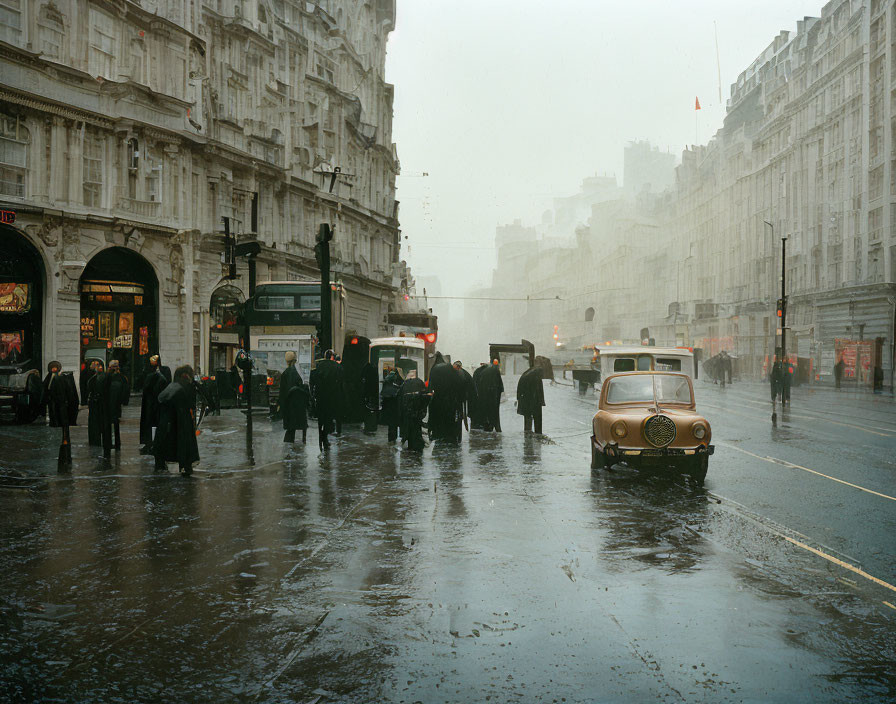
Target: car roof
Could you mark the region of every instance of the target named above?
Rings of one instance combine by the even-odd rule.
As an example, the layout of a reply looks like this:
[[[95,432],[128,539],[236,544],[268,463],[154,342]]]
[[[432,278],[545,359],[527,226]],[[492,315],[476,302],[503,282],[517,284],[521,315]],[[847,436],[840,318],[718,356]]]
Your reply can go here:
[[[640,346],[632,345],[632,346],[598,347],[601,356],[626,355],[651,354],[661,354],[673,356],[693,357],[693,353],[687,349],[647,346]]]
[[[636,371],[620,372],[608,375],[605,379],[605,382],[617,377],[629,376],[648,375],[678,376],[690,379],[689,375],[683,372],[669,371],[661,371],[659,370],[655,371],[647,370],[645,371]]]
[[[425,348],[425,342],[419,338],[413,337],[406,337],[395,336],[389,337],[372,338],[370,341],[370,347],[381,346],[403,346]]]

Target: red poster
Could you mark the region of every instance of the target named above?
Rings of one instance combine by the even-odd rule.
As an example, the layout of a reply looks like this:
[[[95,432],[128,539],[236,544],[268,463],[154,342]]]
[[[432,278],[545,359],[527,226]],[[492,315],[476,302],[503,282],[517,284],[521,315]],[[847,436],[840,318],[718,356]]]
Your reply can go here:
[[[148,339],[148,326],[141,326],[139,330],[138,350],[138,354],[142,356],[149,354]]]

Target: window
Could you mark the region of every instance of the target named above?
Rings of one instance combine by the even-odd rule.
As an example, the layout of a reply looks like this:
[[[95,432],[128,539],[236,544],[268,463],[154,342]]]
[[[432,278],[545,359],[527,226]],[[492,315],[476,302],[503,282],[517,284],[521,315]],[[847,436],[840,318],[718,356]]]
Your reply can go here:
[[[162,159],[156,154],[151,152],[147,154],[146,164],[147,162],[146,185],[146,196],[147,200],[159,202],[162,201],[161,194]]]
[[[17,118],[0,115],[0,194],[23,198],[25,194],[25,179],[27,171],[27,150],[30,139],[28,131]]]
[[[60,60],[63,56],[64,24],[62,16],[56,11],[45,4],[38,19],[39,51],[46,57]]]
[[[652,358],[648,355],[640,355],[637,360],[637,367],[638,371],[651,371],[651,364]]]
[[[0,0],[0,40],[7,42],[11,44],[18,45],[22,43],[22,4],[23,0]]]
[[[104,150],[105,144],[101,136],[85,135],[83,142],[83,202],[86,207],[101,207],[102,201]]]
[[[115,53],[115,22],[113,18],[95,9],[90,9],[89,65],[89,73],[111,79],[115,77],[113,73],[113,65]]]
[[[592,307],[588,307],[585,312],[585,322],[593,322],[595,314],[595,309]]]
[[[635,371],[635,360],[632,358],[621,358],[614,360],[613,372],[626,372]]]

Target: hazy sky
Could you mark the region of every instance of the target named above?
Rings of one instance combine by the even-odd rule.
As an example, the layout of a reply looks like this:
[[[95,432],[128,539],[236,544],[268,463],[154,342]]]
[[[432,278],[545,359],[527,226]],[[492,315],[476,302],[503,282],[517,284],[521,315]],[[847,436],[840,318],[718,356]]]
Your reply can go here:
[[[730,93],[730,85],[782,29],[795,31],[797,19],[821,13],[822,0],[711,0],[637,1],[557,0],[397,0],[397,25],[388,45],[387,80],[395,85],[394,133],[403,172],[398,181],[403,256],[417,275],[439,275],[445,295],[463,295],[471,285],[490,281],[495,226],[520,218],[534,225],[555,196],[571,195],[588,174],[615,174],[621,184],[623,147],[630,140],[642,138],[677,154],[695,139],[695,97],[700,97],[699,141],[704,144],[721,124],[725,105],[719,103],[714,21],[717,25],[723,102]]]

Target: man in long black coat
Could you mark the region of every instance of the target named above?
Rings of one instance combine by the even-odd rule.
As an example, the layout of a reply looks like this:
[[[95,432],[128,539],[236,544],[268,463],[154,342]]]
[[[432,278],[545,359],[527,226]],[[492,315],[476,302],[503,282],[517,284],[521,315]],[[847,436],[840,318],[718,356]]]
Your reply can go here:
[[[454,442],[458,441],[456,425],[460,412],[460,407],[462,403],[462,384],[461,379],[454,368],[445,361],[441,353],[437,352],[435,365],[431,368],[427,386],[432,395],[432,399],[429,405],[429,436],[435,440],[446,440]]]
[[[477,390],[484,419],[483,424],[484,430],[502,432],[500,421],[500,401],[504,388],[498,360],[493,360],[492,364],[487,367],[480,375]]]
[[[458,437],[460,437],[462,424],[466,418],[470,418],[470,426],[472,427],[475,410],[477,403],[477,396],[475,384],[472,375],[464,369],[461,361],[454,361],[453,366],[459,378],[461,398],[460,413],[456,428]]]
[[[158,397],[169,382],[165,377],[161,369],[159,355],[154,355],[149,359],[150,370],[144,379],[141,408],[140,429],[141,454],[152,454],[152,447],[154,431],[159,425],[159,406]]]
[[[381,400],[381,411],[380,420],[388,427],[388,442],[394,442],[398,436],[398,428],[401,421],[399,399],[399,393],[402,386],[403,380],[398,369],[394,369],[390,371],[384,370],[384,378],[382,383]]]
[[[407,442],[410,450],[419,452],[423,450],[425,445],[422,433],[422,426],[432,394],[427,392],[426,384],[412,371],[410,377],[402,384],[399,394],[400,427],[402,443]]]
[[[322,450],[331,447],[327,436],[335,430],[335,421],[338,409],[340,389],[338,366],[334,360],[334,354],[332,350],[327,350],[324,359],[320,361],[310,375],[311,394],[314,399],[317,415],[319,435],[319,446]]]
[[[542,434],[542,408],[545,404],[543,389],[542,372],[540,367],[531,367],[520,376],[517,388],[517,413],[524,416],[524,434],[532,433],[534,423],[534,433]]]
[[[489,365],[484,362],[472,373],[473,391],[476,399],[471,409],[470,417],[471,429],[483,429],[485,421],[481,397],[479,391],[482,373],[487,370]]]
[[[62,436],[58,459],[58,467],[61,471],[67,469],[72,463],[70,433],[69,429],[71,425],[76,425],[79,403],[77,388],[72,373],[62,373],[62,365],[57,361],[52,361],[48,366],[48,373],[44,379],[42,403],[47,412],[50,426],[61,428]]]
[[[192,466],[199,458],[195,427],[195,394],[193,384],[194,373],[191,367],[184,365],[175,370],[174,379],[159,395],[160,413],[159,424],[153,446],[156,469],[165,470],[167,461],[177,462],[181,473],[188,476],[192,473]]]
[[[307,411],[310,401],[310,393],[295,366],[296,356],[294,352],[288,351],[285,356],[287,367],[280,377],[280,406],[282,414],[282,421],[285,432],[283,441],[287,443],[295,443],[295,431],[301,429],[303,445],[307,440]]]
[[[120,420],[122,413],[122,406],[129,404],[130,388],[128,380],[120,371],[120,364],[118,360],[112,360],[109,364],[109,370],[98,378],[100,419],[102,428],[103,457],[107,459],[111,456],[111,449],[120,450],[121,446],[120,433]]]
[[[100,381],[105,375],[105,366],[103,361],[95,359],[91,363],[92,375],[86,383],[86,398],[88,409],[88,445],[98,447],[102,445],[102,431],[101,412],[99,407]]]
[[[362,405],[362,415],[364,422],[364,429],[365,433],[375,433],[377,429],[377,412],[379,408],[380,385],[376,367],[368,361],[362,368],[360,378]]]

